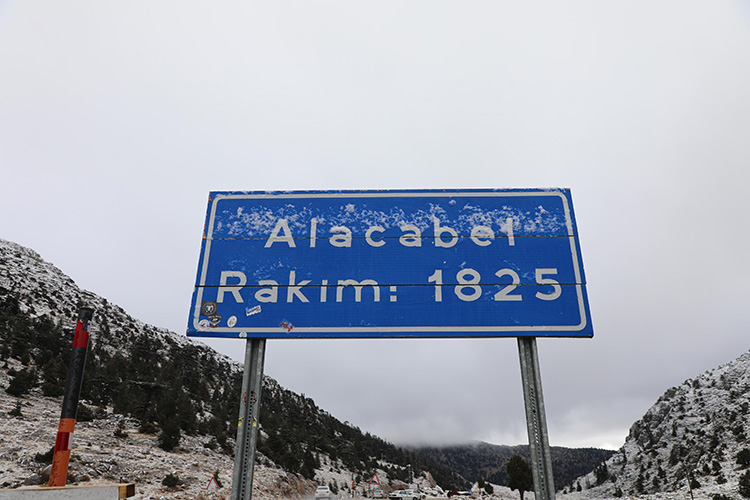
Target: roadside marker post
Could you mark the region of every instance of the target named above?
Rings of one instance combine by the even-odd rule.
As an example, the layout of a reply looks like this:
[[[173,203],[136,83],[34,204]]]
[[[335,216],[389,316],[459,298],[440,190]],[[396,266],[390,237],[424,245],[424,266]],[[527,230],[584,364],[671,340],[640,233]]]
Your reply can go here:
[[[74,431],[87,353],[89,336],[88,325],[93,315],[94,309],[90,307],[85,306],[80,308],[75,331],[64,396],[54,451],[52,467],[48,486],[53,487],[65,486],[71,450],[70,445],[70,438]]]
[[[263,192],[259,191],[210,192],[196,279],[188,321],[188,337],[246,338],[246,355],[231,500],[250,499],[251,494],[266,338],[484,338],[513,337],[517,339],[537,500],[554,500],[554,488],[536,342],[537,337],[592,338],[593,333],[577,228],[569,188],[529,189],[310,191]]]

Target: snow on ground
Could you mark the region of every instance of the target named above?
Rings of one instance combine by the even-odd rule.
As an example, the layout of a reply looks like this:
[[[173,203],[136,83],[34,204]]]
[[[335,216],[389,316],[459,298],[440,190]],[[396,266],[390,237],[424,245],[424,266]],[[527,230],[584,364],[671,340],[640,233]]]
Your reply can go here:
[[[233,470],[233,457],[212,451],[203,445],[207,438],[183,436],[179,452],[170,454],[157,446],[157,436],[138,433],[138,421],[110,413],[109,418],[86,422],[77,422],[71,444],[71,458],[69,470],[83,484],[136,483],[136,500],[155,499],[195,499],[206,493],[206,489],[215,471],[224,487],[210,496],[219,500],[230,490]],[[48,398],[36,393],[18,400],[5,394],[0,399],[0,488],[16,487],[24,483],[38,482],[38,474],[47,466],[34,460],[36,455],[49,452],[54,447],[60,415],[61,401],[57,398]],[[273,500],[279,497],[301,499],[312,486],[280,469],[258,463],[254,479],[254,498],[261,500]],[[167,474],[176,474],[184,483],[172,490],[161,484]],[[0,369],[0,387],[7,386],[7,375]],[[22,417],[11,416],[15,408],[19,400]],[[116,437],[115,433],[120,425],[128,437]]]

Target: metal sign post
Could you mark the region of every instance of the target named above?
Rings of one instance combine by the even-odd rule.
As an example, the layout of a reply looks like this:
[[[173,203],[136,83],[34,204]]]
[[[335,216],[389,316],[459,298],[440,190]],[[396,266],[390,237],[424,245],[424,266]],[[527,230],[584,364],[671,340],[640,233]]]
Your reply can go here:
[[[231,496],[231,500],[250,500],[252,496],[253,477],[257,444],[258,428],[266,339],[247,339],[238,428],[237,434]]]
[[[536,339],[532,337],[517,338],[518,344],[522,381],[531,459],[531,464],[536,500],[555,500],[555,491],[552,468],[550,447],[546,422],[545,409],[543,398],[541,378],[536,345]]]

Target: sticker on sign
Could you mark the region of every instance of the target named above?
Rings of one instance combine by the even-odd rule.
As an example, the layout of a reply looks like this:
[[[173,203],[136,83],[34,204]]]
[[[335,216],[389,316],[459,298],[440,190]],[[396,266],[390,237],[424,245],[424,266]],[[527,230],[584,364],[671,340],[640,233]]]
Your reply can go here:
[[[582,261],[570,190],[566,189],[511,189],[489,190],[210,192],[196,281],[188,325],[188,336],[249,338],[517,337],[522,336],[593,337]]]

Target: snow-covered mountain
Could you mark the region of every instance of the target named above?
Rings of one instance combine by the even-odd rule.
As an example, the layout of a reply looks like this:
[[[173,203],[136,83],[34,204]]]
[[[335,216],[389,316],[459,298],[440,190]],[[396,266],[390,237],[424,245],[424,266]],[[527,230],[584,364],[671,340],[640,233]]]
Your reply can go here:
[[[692,494],[695,498],[713,498],[720,494],[730,498],[740,498],[738,484],[742,475],[749,474],[750,453],[750,352],[746,352],[734,360],[699,375],[667,390],[638,422],[634,423],[623,447],[595,471],[569,485],[565,490],[577,492],[579,484],[585,497],[605,498],[649,494],[663,495],[667,492],[678,492],[680,499]]]
[[[73,435],[71,480],[99,480],[135,482],[145,499],[154,494],[194,499],[215,474],[227,487],[232,478],[234,434],[237,420],[242,369],[239,364],[197,341],[139,321],[105,299],[76,286],[72,279],[32,250],[0,238],[0,458],[0,488],[38,482],[55,440],[72,338],[79,307],[86,304],[96,310],[88,329],[91,333],[76,430]],[[437,482],[469,484],[446,468],[432,464],[335,418],[317,407],[311,399],[287,390],[266,375],[261,398],[261,435],[254,488],[256,498],[303,498],[321,482],[342,493],[354,486],[367,488],[367,480],[376,472],[387,487],[405,486],[408,463],[423,487],[437,487]],[[180,477],[181,485],[169,493],[161,482],[169,475]]]

